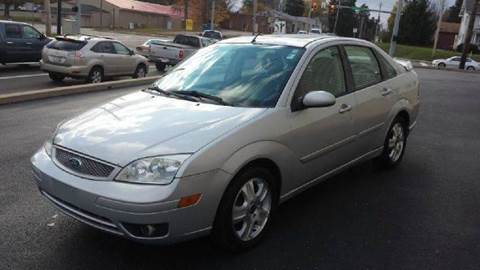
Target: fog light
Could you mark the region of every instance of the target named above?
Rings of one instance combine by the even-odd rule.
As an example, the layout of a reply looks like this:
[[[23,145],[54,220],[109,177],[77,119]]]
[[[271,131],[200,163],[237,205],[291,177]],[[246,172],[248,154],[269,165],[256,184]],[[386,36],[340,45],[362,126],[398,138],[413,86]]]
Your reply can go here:
[[[123,223],[124,228],[127,230],[133,235],[137,237],[161,237],[167,235],[168,231],[168,225],[167,223],[155,224],[148,224],[144,225],[127,223]]]
[[[182,208],[187,207],[193,205],[194,205],[200,200],[201,194],[194,194],[189,196],[183,197],[181,198],[178,204],[178,208]]]

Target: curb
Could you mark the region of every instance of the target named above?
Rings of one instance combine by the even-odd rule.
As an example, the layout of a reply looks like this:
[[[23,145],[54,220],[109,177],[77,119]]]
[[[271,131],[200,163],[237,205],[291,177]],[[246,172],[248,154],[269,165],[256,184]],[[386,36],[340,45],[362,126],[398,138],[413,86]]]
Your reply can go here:
[[[153,76],[139,79],[129,79],[109,82],[105,82],[96,84],[90,84],[70,86],[62,87],[40,90],[30,91],[0,95],[0,105],[4,104],[8,104],[21,102],[40,99],[61,96],[75,94],[92,92],[108,90],[120,88],[139,86],[147,85],[152,83],[162,76]]]

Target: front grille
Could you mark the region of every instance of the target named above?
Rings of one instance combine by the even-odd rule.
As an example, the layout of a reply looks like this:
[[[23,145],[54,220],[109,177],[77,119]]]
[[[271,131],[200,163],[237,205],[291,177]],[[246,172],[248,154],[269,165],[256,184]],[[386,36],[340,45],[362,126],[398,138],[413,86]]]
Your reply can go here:
[[[114,167],[96,161],[76,154],[56,147],[55,152],[55,157],[57,161],[65,167],[74,172],[85,175],[89,176],[100,177],[107,177],[111,174],[114,169]]]

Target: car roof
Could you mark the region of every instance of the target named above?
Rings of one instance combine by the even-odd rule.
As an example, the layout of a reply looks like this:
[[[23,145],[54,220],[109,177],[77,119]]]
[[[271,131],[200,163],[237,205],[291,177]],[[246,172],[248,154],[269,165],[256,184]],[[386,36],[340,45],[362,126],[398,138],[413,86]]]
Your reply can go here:
[[[255,43],[261,44],[280,45],[296,47],[304,47],[313,42],[323,40],[331,40],[338,39],[345,40],[343,39],[354,40],[358,40],[355,39],[339,37],[329,34],[308,35],[302,34],[274,34],[272,35],[260,35],[255,39]],[[232,38],[221,41],[219,43],[233,44],[236,43],[251,43],[254,37],[255,36],[242,36],[240,37]]]
[[[81,35],[67,35],[57,36],[54,38],[63,40],[82,41],[86,42],[90,41],[94,41],[109,40],[113,41],[113,39],[108,37],[95,36],[89,35],[85,35],[79,34]]]
[[[15,21],[5,20],[0,20],[0,24],[17,24],[28,25],[32,25],[24,22]]]

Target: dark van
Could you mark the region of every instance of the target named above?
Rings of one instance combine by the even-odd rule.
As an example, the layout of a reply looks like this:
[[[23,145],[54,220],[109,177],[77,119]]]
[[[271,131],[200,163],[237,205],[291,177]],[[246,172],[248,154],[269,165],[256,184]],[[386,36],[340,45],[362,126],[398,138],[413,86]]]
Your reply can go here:
[[[0,20],[0,64],[27,62],[38,62],[41,58],[41,53],[44,46],[51,40],[41,33],[31,25],[26,23]]]

